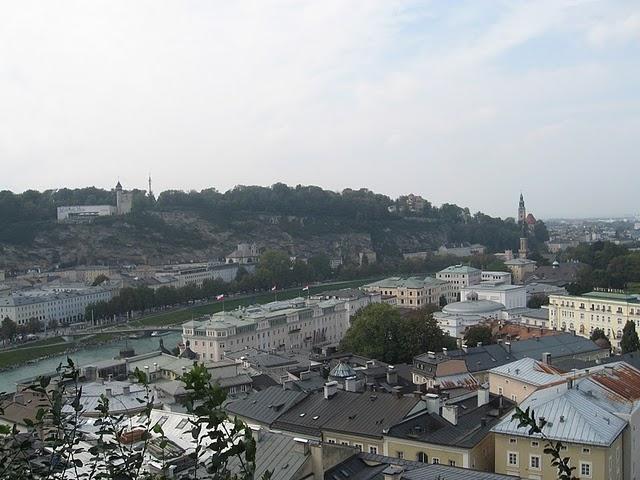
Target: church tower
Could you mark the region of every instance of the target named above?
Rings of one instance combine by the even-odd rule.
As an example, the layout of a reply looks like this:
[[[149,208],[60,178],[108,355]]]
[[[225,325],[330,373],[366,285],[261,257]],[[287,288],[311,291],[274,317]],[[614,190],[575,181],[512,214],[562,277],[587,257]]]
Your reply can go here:
[[[518,224],[523,224],[526,220],[526,210],[524,201],[522,193],[521,192],[520,197],[518,211]]]

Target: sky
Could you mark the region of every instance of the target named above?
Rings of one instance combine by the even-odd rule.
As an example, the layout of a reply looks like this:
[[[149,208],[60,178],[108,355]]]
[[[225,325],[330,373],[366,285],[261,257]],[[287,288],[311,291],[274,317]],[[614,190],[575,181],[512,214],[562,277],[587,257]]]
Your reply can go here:
[[[640,214],[640,147],[640,1],[552,0],[521,1],[271,0],[89,0],[22,0],[0,3],[0,191],[95,186],[111,189],[119,179],[125,188],[144,188],[151,172],[154,190],[216,188],[223,191],[236,185],[311,184],[333,190],[364,187],[387,195],[419,194],[435,204],[454,203],[493,215],[515,216],[520,192],[524,193],[528,210],[542,218]]]

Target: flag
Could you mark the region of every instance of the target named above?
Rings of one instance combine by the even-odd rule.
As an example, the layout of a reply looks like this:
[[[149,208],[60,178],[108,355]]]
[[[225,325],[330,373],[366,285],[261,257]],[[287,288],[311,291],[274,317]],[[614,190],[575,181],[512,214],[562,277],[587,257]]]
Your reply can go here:
[[[224,294],[223,294],[216,296],[216,300],[218,300],[218,301],[223,299],[224,298]]]
[[[276,291],[277,287],[274,285],[271,290],[272,291]]]
[[[309,291],[309,287],[308,285],[303,288],[302,287],[302,291]]]

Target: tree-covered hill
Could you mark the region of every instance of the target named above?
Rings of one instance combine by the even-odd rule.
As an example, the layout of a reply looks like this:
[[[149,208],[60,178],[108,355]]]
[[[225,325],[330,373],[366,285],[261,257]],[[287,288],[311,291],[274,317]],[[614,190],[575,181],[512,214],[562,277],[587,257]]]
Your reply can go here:
[[[512,219],[495,218],[450,204],[435,207],[425,200],[417,207],[408,196],[395,199],[363,189],[334,192],[314,186],[289,186],[279,183],[270,187],[238,186],[223,193],[212,188],[199,191],[163,191],[157,198],[147,197],[143,191],[135,191],[133,213],[120,217],[102,217],[90,224],[61,224],[56,221],[56,207],[66,205],[115,204],[115,192],[94,188],[48,190],[41,192],[31,190],[20,194],[4,191],[0,194],[0,267],[18,268],[22,266],[85,263],[154,263],[211,259],[228,253],[239,241],[255,242],[265,247],[287,250],[291,255],[306,256],[319,252],[354,260],[360,252],[376,252],[379,261],[398,259],[402,252],[432,250],[445,243],[482,243],[492,251],[517,248],[520,231]]]

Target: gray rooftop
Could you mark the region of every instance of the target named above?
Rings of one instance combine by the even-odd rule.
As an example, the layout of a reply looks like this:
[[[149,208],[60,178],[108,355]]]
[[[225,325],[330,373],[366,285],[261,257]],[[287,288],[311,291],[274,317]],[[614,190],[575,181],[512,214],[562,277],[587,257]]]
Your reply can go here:
[[[534,410],[537,418],[543,417],[548,421],[544,431],[548,438],[559,441],[609,447],[623,431],[628,423],[601,407],[589,397],[587,393],[576,389],[565,390],[557,387],[550,387],[535,392],[520,405],[522,409],[530,408]],[[498,433],[528,437],[540,437],[539,434],[528,435],[528,428],[518,428],[518,420],[512,420],[510,416],[500,422],[492,431]]]
[[[282,386],[274,386],[258,392],[253,392],[243,399],[236,400],[229,403],[225,407],[231,416],[236,415],[242,416],[246,419],[269,425],[292,407],[305,398],[307,394],[302,392],[289,390],[284,390]]]

